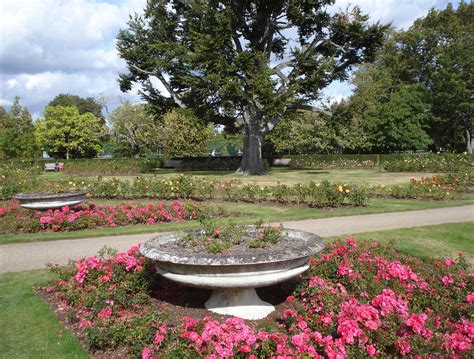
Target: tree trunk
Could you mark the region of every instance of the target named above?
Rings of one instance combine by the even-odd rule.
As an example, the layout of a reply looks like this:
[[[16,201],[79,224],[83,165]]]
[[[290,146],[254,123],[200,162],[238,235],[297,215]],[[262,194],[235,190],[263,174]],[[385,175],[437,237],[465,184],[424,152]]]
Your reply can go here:
[[[265,168],[263,164],[261,147],[262,149],[262,132],[259,125],[255,123],[250,122],[245,124],[244,129],[244,143],[243,156],[241,164],[237,172],[246,175],[262,175],[266,172]]]
[[[69,150],[67,147],[66,152],[66,160],[69,160]]]
[[[473,154],[474,140],[474,139],[471,132],[468,128],[465,129],[466,137],[466,149],[469,154]]]

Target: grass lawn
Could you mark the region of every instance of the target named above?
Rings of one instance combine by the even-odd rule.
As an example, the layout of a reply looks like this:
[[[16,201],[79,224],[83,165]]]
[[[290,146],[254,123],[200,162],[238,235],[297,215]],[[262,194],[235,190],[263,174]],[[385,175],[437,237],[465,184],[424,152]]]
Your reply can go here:
[[[76,338],[66,329],[59,322],[47,304],[39,298],[33,290],[32,286],[44,285],[53,276],[46,270],[37,270],[14,273],[0,274],[0,358],[49,358],[89,358],[88,352],[81,348]]]
[[[199,177],[206,177],[210,179],[225,180],[238,179],[245,183],[257,183],[261,185],[274,185],[278,183],[290,184],[301,183],[306,183],[311,181],[318,182],[325,180],[333,182],[373,185],[385,184],[386,185],[407,183],[412,178],[418,178],[436,175],[435,173],[416,172],[394,173],[384,172],[381,167],[377,167],[365,169],[315,169],[307,170],[303,169],[277,168],[270,168],[269,174],[262,176],[245,176],[236,174],[235,171],[192,171],[187,174]],[[47,179],[64,179],[69,177],[64,173],[47,172],[42,174],[38,178]],[[181,172],[168,169],[162,169],[157,172],[156,176],[169,177],[174,176]],[[113,176],[122,179],[132,179],[137,176]],[[152,174],[145,174],[142,176],[152,176]]]
[[[399,251],[425,259],[429,257],[457,257],[459,253],[463,253],[472,267],[474,267],[474,222],[437,225],[376,232],[360,233],[353,236],[358,240],[368,240],[380,242],[393,242],[395,246]],[[345,238],[348,236],[327,237],[326,240],[332,241]]]
[[[208,204],[221,205],[228,211],[234,214],[232,218],[235,222],[243,224],[254,223],[259,219],[266,221],[285,221],[312,218],[321,218],[367,214],[405,211],[463,205],[474,203],[474,194],[465,194],[462,199],[446,201],[433,201],[386,199],[371,199],[367,207],[346,207],[334,209],[324,209],[270,205],[221,202],[205,202]],[[94,229],[70,232],[44,233],[35,233],[3,234],[0,239],[0,244],[80,238],[116,235],[161,232],[187,229],[199,226],[199,222],[192,221],[188,222],[175,222],[153,225],[136,225],[123,227]],[[95,203],[115,205],[130,202],[146,204],[159,202],[156,200],[144,199],[135,201],[115,200],[91,200]]]
[[[88,354],[80,347],[78,342],[57,320],[49,308],[32,290],[32,286],[44,285],[52,276],[47,270],[39,270],[14,273],[0,274],[0,358],[87,358]],[[462,250],[471,263],[474,256],[474,247],[472,243],[474,239],[474,222],[450,224],[367,233],[354,235],[356,239],[361,240],[368,239],[382,242],[391,240],[395,240],[395,244],[401,251],[424,258],[431,256],[453,256]],[[335,240],[340,237],[331,237],[326,240]]]

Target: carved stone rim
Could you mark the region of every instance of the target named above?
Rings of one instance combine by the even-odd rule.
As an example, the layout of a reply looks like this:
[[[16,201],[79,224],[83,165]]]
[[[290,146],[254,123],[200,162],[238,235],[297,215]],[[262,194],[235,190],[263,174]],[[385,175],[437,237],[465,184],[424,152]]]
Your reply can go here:
[[[141,253],[145,256],[158,261],[178,264],[195,265],[226,266],[237,265],[260,264],[287,261],[310,256],[320,252],[324,247],[324,243],[320,237],[312,233],[291,229],[284,229],[284,234],[296,242],[294,247],[282,253],[273,251],[271,246],[265,253],[254,253],[250,250],[244,254],[235,255],[200,253],[190,254],[164,248],[159,246],[170,241],[175,241],[185,233],[198,233],[204,229],[196,229],[196,230],[168,233],[159,235],[143,243],[140,248]]]
[[[86,189],[87,190],[74,191],[70,192],[50,193],[19,193],[14,195],[12,199],[25,200],[49,199],[66,198],[76,196],[86,195],[90,191]]]

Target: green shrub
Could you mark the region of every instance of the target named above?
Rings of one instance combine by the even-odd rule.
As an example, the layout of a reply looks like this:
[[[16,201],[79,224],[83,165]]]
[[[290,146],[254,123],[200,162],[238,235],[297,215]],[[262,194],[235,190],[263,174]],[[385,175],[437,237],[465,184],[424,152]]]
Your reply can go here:
[[[11,198],[14,194],[28,191],[32,189],[36,186],[36,176],[35,178],[36,167],[20,166],[12,166],[3,164],[0,168],[0,199],[7,199]]]
[[[64,167],[63,172],[68,175],[75,176],[101,176],[134,175],[141,173],[149,173],[154,169],[162,166],[162,159],[158,158],[115,158],[113,159],[83,159],[64,161]]]

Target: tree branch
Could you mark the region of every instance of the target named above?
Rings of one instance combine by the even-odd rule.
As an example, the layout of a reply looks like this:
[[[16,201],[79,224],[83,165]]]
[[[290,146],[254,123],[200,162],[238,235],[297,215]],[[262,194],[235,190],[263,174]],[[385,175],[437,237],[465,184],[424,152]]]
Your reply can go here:
[[[357,62],[351,59],[349,59],[334,68],[334,71],[337,72],[344,70],[344,69],[353,64]]]
[[[233,39],[236,49],[237,52],[242,53],[243,51],[243,49],[239,39],[238,36],[233,36]]]
[[[320,108],[305,104],[293,104],[288,106],[289,109],[292,109],[306,111],[317,113],[322,113],[329,116],[332,116],[332,112],[328,110]]]
[[[280,71],[286,67],[288,67],[292,65],[294,61],[294,59],[293,59],[286,61],[279,64],[275,66],[271,69],[275,74]]]
[[[139,72],[143,73],[144,74],[149,75],[156,76],[156,73],[155,72],[142,69],[137,66],[133,64],[131,64],[131,67],[138,71]]]
[[[137,66],[132,64],[131,67],[140,72],[144,74],[154,76],[158,78],[169,93],[173,100],[179,107],[183,108],[187,108],[187,107],[181,100],[170,84],[168,83],[160,71],[156,69],[154,71],[150,71],[142,69]]]

